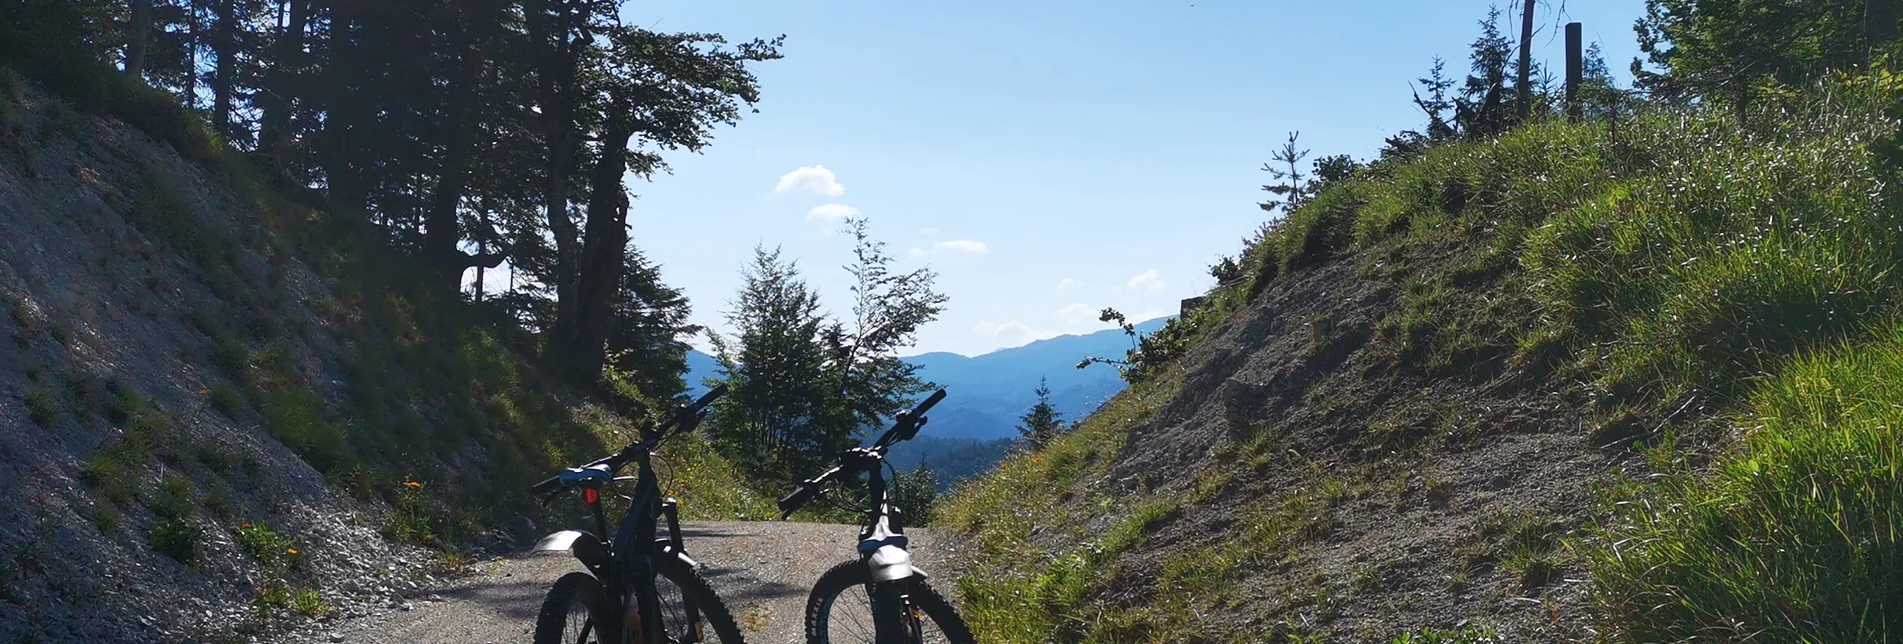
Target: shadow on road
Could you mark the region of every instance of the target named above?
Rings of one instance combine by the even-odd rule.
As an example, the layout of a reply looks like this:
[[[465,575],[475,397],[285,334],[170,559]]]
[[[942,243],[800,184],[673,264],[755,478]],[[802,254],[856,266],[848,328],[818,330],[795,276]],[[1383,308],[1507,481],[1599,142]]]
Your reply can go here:
[[[447,600],[462,602],[503,618],[518,621],[533,621],[537,615],[544,597],[551,584],[542,580],[524,580],[518,581],[495,582],[483,586],[454,589],[439,594]]]
[[[808,591],[805,587],[779,582],[762,580],[749,576],[743,568],[706,566],[701,569],[702,576],[713,586],[723,599],[730,603],[734,600],[753,600],[779,598],[803,595]]]

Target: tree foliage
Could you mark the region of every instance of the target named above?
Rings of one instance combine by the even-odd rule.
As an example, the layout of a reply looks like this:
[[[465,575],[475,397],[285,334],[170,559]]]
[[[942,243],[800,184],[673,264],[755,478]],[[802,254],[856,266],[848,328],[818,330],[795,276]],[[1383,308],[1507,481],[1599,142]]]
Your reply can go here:
[[[719,449],[765,484],[780,485],[814,475],[845,450],[862,442],[865,432],[905,407],[911,398],[931,387],[915,375],[916,367],[901,360],[897,351],[914,343],[917,328],[937,317],[946,298],[932,291],[935,274],[928,268],[894,274],[882,243],[872,240],[863,219],[848,222],[856,240],[854,261],[845,268],[855,279],[851,325],[823,313],[818,295],[801,277],[794,261],[782,258],[779,249],[756,248],[755,261],[745,272],[743,286],[728,318],[738,332],[733,339],[710,333],[729,394],[721,399],[709,428]]]
[[[888,484],[888,500],[902,511],[904,524],[921,526],[930,525],[935,517],[939,493],[939,480],[935,471],[922,461],[915,469],[909,471],[895,470]]]
[[[1675,101],[1710,100],[1744,106],[1832,70],[1861,65],[1895,49],[1896,15],[1882,15],[1887,3],[1856,0],[1646,0],[1646,14],[1635,25],[1641,50],[1650,68],[1635,59],[1632,70],[1639,87],[1662,99]]]
[[[201,122],[218,144],[253,156],[285,191],[327,208],[332,217],[368,223],[388,242],[432,267],[424,278],[445,298],[491,295],[463,287],[468,269],[510,267],[511,287],[487,302],[506,309],[543,338],[550,361],[576,382],[595,384],[612,356],[641,355],[651,335],[693,332],[680,324],[631,333],[627,325],[669,320],[667,315],[628,316],[627,310],[681,308],[652,270],[630,273],[628,175],[646,180],[667,169],[663,154],[702,151],[719,126],[732,126],[761,98],[753,64],[779,58],[782,38],[731,43],[719,34],[658,32],[621,23],[623,0],[26,0],[0,9],[0,47],[9,65],[85,106],[137,103],[140,109],[119,109],[129,121],[201,159],[210,149],[177,123]],[[154,96],[186,117],[144,117]],[[119,79],[100,75],[114,65]]]

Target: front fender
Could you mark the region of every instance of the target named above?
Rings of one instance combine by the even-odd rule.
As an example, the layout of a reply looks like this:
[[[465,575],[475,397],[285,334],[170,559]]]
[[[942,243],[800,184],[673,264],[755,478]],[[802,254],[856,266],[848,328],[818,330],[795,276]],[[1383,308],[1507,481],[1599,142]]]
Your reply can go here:
[[[571,553],[599,578],[607,579],[612,554],[607,545],[597,536],[585,531],[569,530],[548,535],[539,541],[531,550],[531,556],[546,553]]]
[[[884,546],[875,549],[866,560],[873,580],[877,582],[890,582],[915,577],[922,579],[928,577],[924,571],[912,565],[909,551],[895,546]]]

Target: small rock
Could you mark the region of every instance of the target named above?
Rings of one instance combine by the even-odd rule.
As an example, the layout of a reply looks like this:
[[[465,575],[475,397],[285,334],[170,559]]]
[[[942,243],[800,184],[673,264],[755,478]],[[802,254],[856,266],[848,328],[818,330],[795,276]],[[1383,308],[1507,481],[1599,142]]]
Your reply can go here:
[[[345,638],[343,634],[338,632],[329,632],[329,638],[331,642],[343,642]]]

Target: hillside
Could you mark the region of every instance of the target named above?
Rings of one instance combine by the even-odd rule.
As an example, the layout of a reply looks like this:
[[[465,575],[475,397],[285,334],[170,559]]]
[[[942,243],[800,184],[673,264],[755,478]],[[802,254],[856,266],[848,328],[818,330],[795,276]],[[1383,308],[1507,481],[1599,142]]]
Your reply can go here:
[[[405,277],[422,273],[358,222],[332,217],[273,190],[245,157],[204,138],[202,127],[163,98],[114,106],[62,100],[0,68],[0,330],[0,489],[11,511],[0,513],[0,638],[9,641],[240,641],[309,617],[386,611],[434,580],[458,572],[476,550],[514,548],[575,518],[544,509],[526,494],[526,486],[562,466],[597,456],[630,437],[632,424],[561,388],[538,371],[529,337],[484,308],[440,297]],[[674,443],[671,476],[691,515],[727,519],[765,506],[731,485],[735,475],[695,438]],[[83,107],[136,112],[155,137]]]
[[[1739,117],[1737,112],[1659,107],[1614,123],[1549,121],[1388,158],[1324,189],[1244,253],[1249,283],[1213,293],[1215,304],[1164,331],[1182,350],[1155,353],[1149,375],[1047,449],[1007,460],[996,474],[962,491],[940,513],[972,541],[957,591],[983,641],[1477,641],[1488,632],[1508,641],[1888,641],[1897,627],[1875,617],[1903,608],[1896,592],[1898,461],[1894,398],[1903,213],[1894,187],[1898,96],[1890,80],[1853,80],[1791,94]]]

